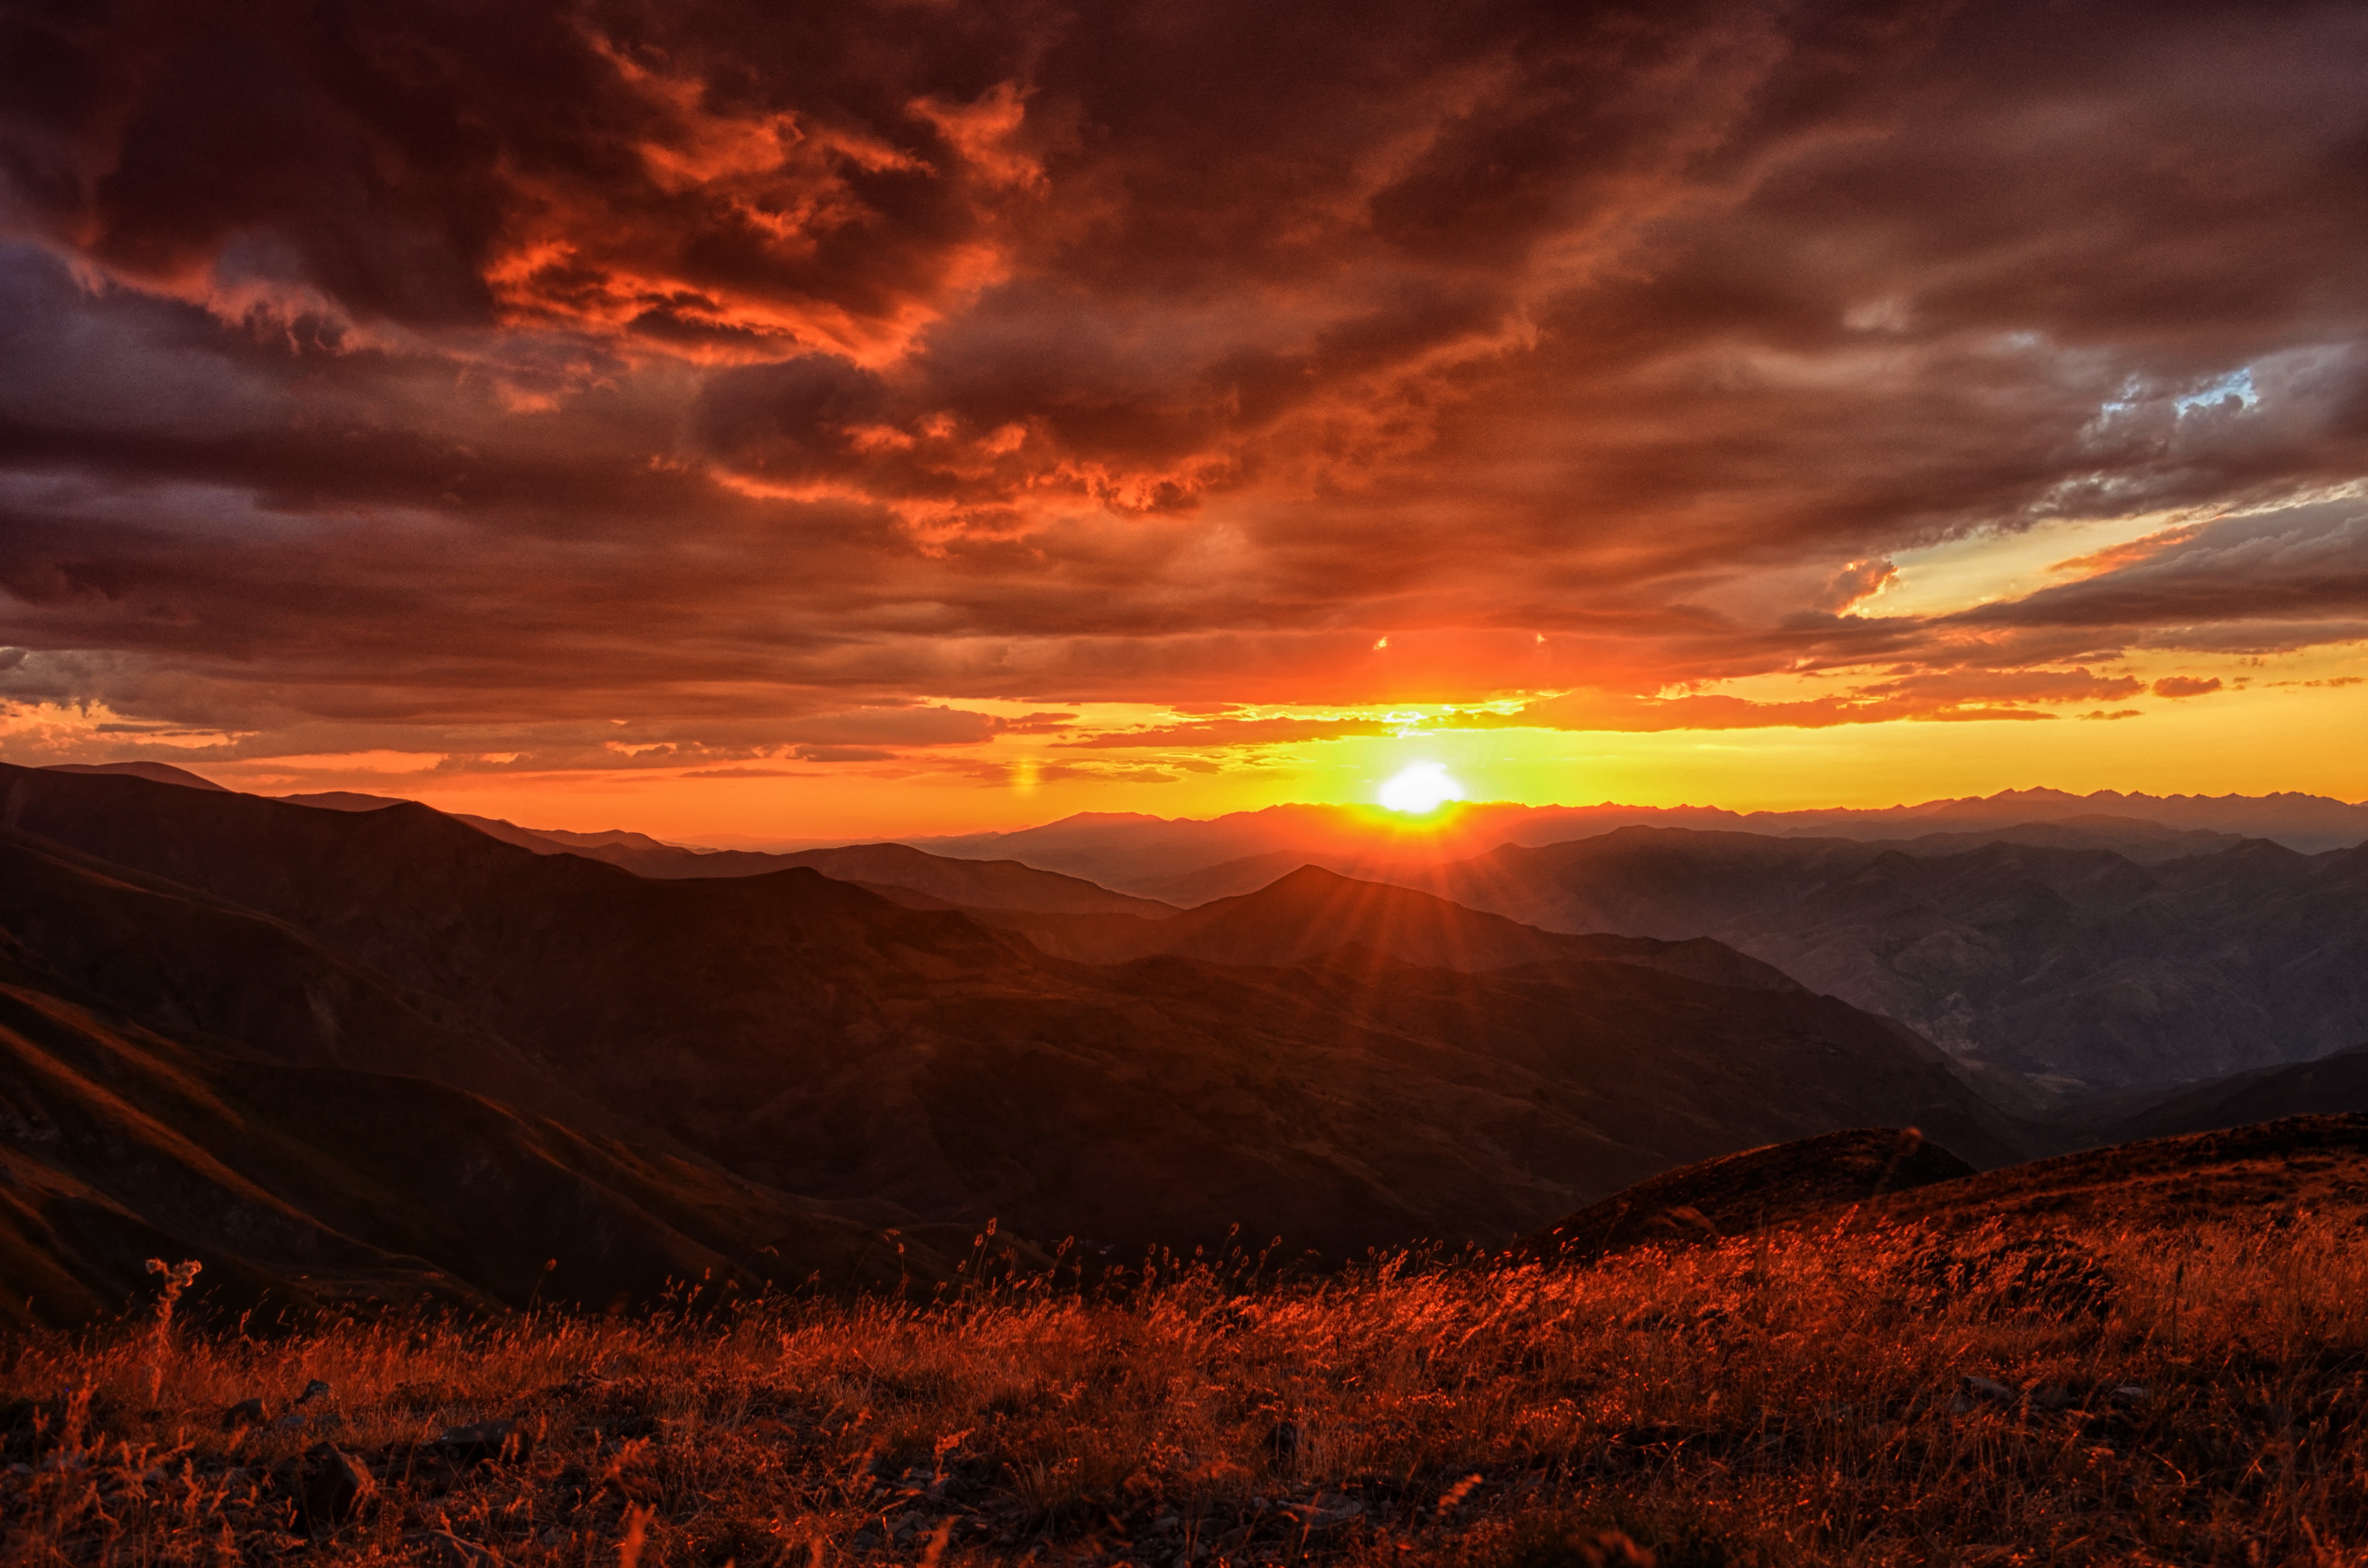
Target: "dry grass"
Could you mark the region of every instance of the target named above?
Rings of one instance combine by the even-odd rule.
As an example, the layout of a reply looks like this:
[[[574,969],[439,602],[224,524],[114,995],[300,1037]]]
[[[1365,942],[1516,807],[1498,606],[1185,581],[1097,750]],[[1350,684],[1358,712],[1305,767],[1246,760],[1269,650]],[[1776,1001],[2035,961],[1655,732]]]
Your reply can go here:
[[[495,1324],[346,1324],[281,1337],[159,1334],[152,1317],[86,1336],[20,1340],[0,1369],[7,1440],[0,1521],[10,1562],[477,1561],[598,1564],[1063,1562],[1554,1564],[1603,1560],[1596,1532],[1625,1530],[1662,1562],[2368,1562],[2368,1265],[2354,1221],[2290,1213],[2280,1224],[2071,1237],[2032,1253],[1998,1235],[1842,1228],[1560,1270],[1496,1262],[1383,1262],[1339,1279],[1257,1289],[1194,1266],[1102,1296],[1017,1282],[938,1304],[768,1301],[632,1321],[534,1316]],[[303,1528],[285,1475],[325,1442],[369,1464],[378,1486],[347,1520]],[[427,1446],[447,1426],[509,1416],[536,1440],[526,1457],[456,1465]],[[313,1379],[331,1385],[284,1426],[225,1432],[226,1408],[261,1395],[274,1416]]]

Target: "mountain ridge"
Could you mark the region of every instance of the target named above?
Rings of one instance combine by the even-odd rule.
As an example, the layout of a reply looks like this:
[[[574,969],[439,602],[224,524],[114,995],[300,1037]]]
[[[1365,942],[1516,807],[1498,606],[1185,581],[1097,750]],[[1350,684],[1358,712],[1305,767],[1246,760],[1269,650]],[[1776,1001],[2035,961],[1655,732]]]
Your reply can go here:
[[[2024,1134],[1964,1088],[1937,1051],[1891,1022],[1797,990],[1740,989],[1627,963],[1565,958],[1482,974],[1409,965],[1356,945],[1278,968],[1158,955],[1111,967],[1062,961],[954,910],[912,910],[803,867],[741,879],[656,881],[571,855],[537,856],[418,806],[346,813],[148,783],[0,768],[0,806],[17,852],[85,879],[74,897],[32,886],[0,921],[13,983],[66,1007],[114,1009],[124,1052],[176,1061],[313,1153],[273,1174],[227,1158],[196,1121],[180,1132],[293,1210],[362,1247],[353,1288],[435,1272],[493,1298],[516,1300],[520,1276],[484,1263],[507,1247],[443,1182],[467,1166],[450,1127],[467,1121],[539,1171],[554,1137],[591,1139],[547,1201],[584,1214],[618,1200],[655,1218],[630,1257],[569,1243],[567,1299],[588,1301],[695,1246],[750,1281],[783,1276],[759,1243],[835,1271],[850,1247],[894,1256],[879,1231],[962,1237],[994,1216],[1007,1237],[1123,1246],[1220,1241],[1235,1222],[1340,1257],[1422,1236],[1497,1242],[1670,1163],[1840,1125],[1915,1119],[1986,1160],[2015,1158]],[[350,1054],[366,1018],[383,1015],[417,1034],[416,1069],[460,1077],[432,1031],[477,1038],[616,1119],[618,1133],[587,1133],[433,1078],[384,1073],[404,1058]],[[112,1190],[114,1262],[166,1236],[273,1279],[323,1274],[279,1251],[244,1254],[172,1217],[178,1183]],[[406,1181],[401,1146],[370,1154],[347,1130],[352,1103],[399,1078],[417,1117],[416,1192],[370,1201],[335,1197]],[[56,1144],[11,1144],[48,1195],[16,1253],[68,1233],[97,1178]],[[9,1102],[28,1128],[74,1103],[74,1077],[27,1068]],[[426,1255],[402,1216],[433,1208],[470,1233]],[[113,1117],[107,1137],[142,1149],[138,1121]],[[110,954],[146,953],[145,967],[120,972]]]

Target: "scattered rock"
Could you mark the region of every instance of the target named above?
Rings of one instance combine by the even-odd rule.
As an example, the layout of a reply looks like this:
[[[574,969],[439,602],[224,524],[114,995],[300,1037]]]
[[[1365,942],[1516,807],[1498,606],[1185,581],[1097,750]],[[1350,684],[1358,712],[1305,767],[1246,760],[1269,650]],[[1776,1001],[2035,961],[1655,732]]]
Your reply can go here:
[[[324,1528],[346,1521],[361,1510],[376,1493],[376,1483],[369,1470],[358,1459],[331,1444],[323,1444],[306,1452],[296,1476],[294,1493],[302,1522],[311,1528]]]
[[[2015,1390],[2003,1383],[1990,1379],[1975,1376],[1967,1376],[1963,1381],[1963,1388],[1966,1394],[1995,1403],[2015,1403],[2019,1397]]]
[[[2034,1389],[2029,1396],[2032,1407],[2044,1411],[2055,1412],[2069,1409],[2075,1403],[2075,1397],[2068,1388],[2060,1384],[2049,1384]]]
[[[1352,1499],[1334,1499],[1291,1506],[1285,1511],[1309,1531],[1319,1531],[1330,1528],[1362,1516],[1366,1510],[1362,1503]]]
[[[333,1386],[325,1381],[315,1379],[310,1381],[302,1392],[292,1403],[297,1406],[302,1406],[330,1395]]]
[[[533,1435],[511,1420],[493,1420],[476,1424],[446,1428],[431,1445],[446,1459],[461,1467],[483,1462],[523,1462],[530,1456]]]
[[[2113,1403],[2125,1405],[2144,1403],[2151,1398],[2150,1391],[2143,1385],[2124,1384],[2114,1387],[2111,1392],[2110,1396]]]
[[[227,1407],[220,1424],[223,1430],[233,1431],[264,1425],[268,1417],[264,1401],[258,1397],[243,1400]]]

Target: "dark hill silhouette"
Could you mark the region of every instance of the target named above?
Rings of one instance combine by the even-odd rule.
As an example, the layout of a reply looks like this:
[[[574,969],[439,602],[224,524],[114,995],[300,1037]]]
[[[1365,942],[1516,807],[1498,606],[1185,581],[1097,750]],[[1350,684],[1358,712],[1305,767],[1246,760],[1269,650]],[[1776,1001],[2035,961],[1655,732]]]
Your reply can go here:
[[[1975,1174],[1975,1166],[1911,1129],[1877,1128],[1850,1130],[1736,1153],[1679,1168],[1648,1179],[1571,1215],[1529,1240],[1525,1250],[1567,1262],[1583,1262],[1645,1245],[1695,1244],[1768,1227],[1822,1219],[1879,1197]]]
[[[2020,843],[2046,847],[2103,849],[2146,865],[2230,848],[2244,841],[2238,835],[2194,829],[2174,829],[2137,819],[2086,815],[2059,822],[2016,823],[1978,829],[1922,834],[1881,841],[1907,855],[1933,856],[1956,853],[1994,843]],[[1126,884],[1129,891],[1189,908],[1217,899],[1255,891],[1304,862],[1317,864],[1342,874],[1367,880],[1423,883],[1443,861],[1438,854],[1406,857],[1357,847],[1326,855],[1287,849],[1253,855],[1172,875],[1140,879]],[[1523,841],[1528,848],[1567,839]]]
[[[228,792],[226,787],[192,772],[166,764],[151,761],[127,761],[101,764],[51,764],[44,770],[84,775],[111,775],[138,778],[150,781],[212,791]]]
[[[1716,984],[1626,963],[1566,957],[1481,974],[1404,964],[1359,945],[1297,965],[1245,968],[1164,955],[1117,967],[1069,964],[954,911],[914,910],[803,868],[738,880],[654,881],[573,855],[536,856],[415,805],[355,814],[104,778],[0,768],[0,808],[28,864],[87,877],[75,890],[28,892],[0,921],[23,988],[215,1060],[257,1125],[336,1158],[318,1184],[244,1174],[287,1208],[381,1253],[423,1256],[466,1288],[515,1300],[518,1277],[490,1265],[522,1244],[511,1217],[453,1196],[472,1134],[434,1132],[437,1118],[501,1129],[517,1159],[542,1170],[564,1134],[608,1163],[574,1165],[576,1212],[598,1212],[606,1192],[665,1221],[620,1275],[693,1244],[754,1278],[769,1267],[757,1243],[826,1254],[837,1224],[972,1227],[992,1215],[1019,1236],[1121,1245],[1220,1240],[1234,1222],[1336,1256],[1420,1236],[1497,1243],[1672,1164],[1846,1126],[1913,1120],[1980,1160],[2012,1158],[2017,1138],[1913,1035],[1827,996]],[[357,1183],[404,1197],[402,1149],[381,1145],[366,1181],[336,1162],[362,1156],[354,1118],[394,1064],[409,1068],[420,1165],[407,1211],[469,1233],[429,1254],[381,1208],[336,1209]],[[196,1235],[162,1176],[142,1200],[111,1199],[157,1235]],[[64,1194],[95,1177],[37,1143],[20,1149]],[[518,1074],[515,1102],[469,1086],[483,1060]],[[34,1118],[67,1090],[36,1075],[17,1113]],[[571,1117],[516,1103],[561,1092],[591,1107]],[[167,1109],[142,1115],[199,1148],[217,1149]],[[261,1085],[329,1085],[270,1100]],[[264,1273],[292,1267],[281,1253],[248,1261]]]
[[[1718,984],[1777,990],[1798,989],[1790,978],[1715,941],[1666,942],[1645,938],[1549,932],[1461,906],[1414,890],[1350,879],[1307,865],[1253,892],[1208,903],[1185,914],[1156,921],[1038,917],[1000,910],[970,910],[976,918],[1019,931],[1052,955],[1094,963],[1123,962],[1157,953],[1235,965],[1285,965],[1303,962],[1353,945],[1404,964],[1478,971],[1565,960],[1627,962]]]
[[[1174,905],[1111,892],[1092,882],[1009,861],[951,860],[893,842],[787,853],[701,849],[668,844],[621,828],[591,833],[519,826],[506,821],[462,813],[446,813],[481,833],[540,855],[567,854],[602,861],[646,877],[667,880],[748,877],[794,868],[814,869],[837,880],[874,887],[906,889],[930,896],[916,907],[984,907],[1051,914],[1100,914],[1156,920],[1177,913]],[[385,797],[336,793],[281,798],[292,803],[358,812],[415,803]]]

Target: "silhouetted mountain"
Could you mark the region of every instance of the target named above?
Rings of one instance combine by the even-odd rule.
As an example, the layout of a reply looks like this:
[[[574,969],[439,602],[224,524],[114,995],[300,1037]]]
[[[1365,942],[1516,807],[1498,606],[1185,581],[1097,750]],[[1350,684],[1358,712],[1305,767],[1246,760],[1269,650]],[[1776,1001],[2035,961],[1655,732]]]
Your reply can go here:
[[[2057,822],[2019,823],[1990,829],[1924,834],[1890,842],[1904,853],[1923,856],[1945,855],[1998,842],[2060,847],[2106,849],[2145,865],[2232,847],[2244,840],[2233,835],[2169,828],[2131,818],[2087,817]],[[1139,879],[1128,884],[1131,891],[1188,908],[1216,899],[1256,891],[1304,862],[1365,880],[1422,880],[1443,860],[1434,846],[1416,857],[1360,846],[1313,856],[1289,848],[1245,857],[1171,876]],[[1533,836],[1529,845],[1568,841]]]
[[[1286,869],[1306,862],[1371,880],[1401,880],[1394,872],[1464,858],[1502,846],[1542,846],[1640,826],[1884,841],[1959,833],[2051,846],[2104,848],[2143,861],[2222,847],[2218,836],[2260,837],[2308,854],[2368,842],[2368,806],[2307,795],[2165,797],[2103,791],[2086,796],[2037,789],[1884,809],[1737,812],[1705,807],[1450,805],[1420,820],[1354,807],[1289,805],[1202,820],[1171,820],[1130,813],[1084,813],[1019,831],[912,839],[914,846],[953,858],[1008,858],[1090,879],[1105,886],[1182,903],[1251,890]],[[1230,881],[1215,875],[1221,866],[1266,858],[1265,866],[1235,867]]]
[[[1079,879],[1008,861],[960,860],[933,856],[900,844],[872,844],[784,854],[688,848],[623,829],[589,833],[521,827],[504,820],[449,812],[450,819],[539,855],[566,854],[603,861],[645,877],[669,879],[747,877],[802,866],[866,887],[905,889],[927,894],[940,907],[989,907],[1057,914],[1110,914],[1155,919],[1176,914],[1174,905],[1114,892]],[[293,803],[348,811],[369,811],[408,802],[365,795],[284,797]]]
[[[2113,1085],[2198,1077],[2320,1055],[2368,1034],[2368,847],[2306,856],[2261,841],[2146,867],[2108,852],[1998,843],[1955,854],[1915,855],[1899,846],[1634,827],[1541,850],[1512,848],[1421,873],[1417,884],[1460,903],[1551,930],[1620,932],[1665,939],[1707,935],[1777,967],[1806,985],[1901,1020],[1947,1047],[2020,1072]]]
[[[2053,821],[2011,823],[1998,827],[1926,833],[1892,842],[1904,852],[1923,857],[1964,852],[1991,843],[2010,843],[2044,847],[2100,850],[2119,854],[2143,866],[2213,853],[2248,842],[2243,835],[2197,829],[2173,828],[2137,819],[2092,814]]]
[[[225,787],[194,773],[170,765],[151,761],[128,761],[101,764],[51,764],[44,770],[85,775],[115,775],[138,778],[150,781],[212,791],[225,791]]]
[[[412,803],[401,798],[350,791],[325,791],[291,794],[274,798],[289,803],[321,809],[357,812],[373,811],[394,805]]]
[[[714,1270],[794,1284],[814,1270],[895,1278],[866,1215],[859,1219],[749,1183],[575,1095],[541,1062],[484,1030],[431,1018],[438,999],[407,996],[279,923],[9,832],[0,834],[0,1171],[1,1318],[37,1296],[37,1315],[69,1321],[126,1300],[150,1256],[200,1257],[216,1296],[249,1302],[269,1283],[286,1299],[429,1295],[588,1301],[655,1296],[669,1279]],[[926,1245],[909,1262],[927,1277],[951,1266]]]
[[[2308,854],[2368,842],[2368,802],[2355,804],[2295,791],[2259,796],[2149,795],[2101,790],[2084,796],[2046,789],[2032,789],[1873,811],[1843,810],[1751,813],[1743,824],[1751,831],[1870,837],[1915,836],[1936,831],[1981,830],[2016,823],[2078,821],[2098,816],[2139,820],[2169,828],[2266,838]]]
[[[1112,1244],[1219,1240],[1232,1223],[1337,1255],[1421,1236],[1497,1242],[1672,1164],[1843,1126],[1914,1121],[1979,1159],[2011,1158],[2017,1134],[1966,1091],[1935,1051],[1896,1025],[1803,991],[1722,985],[1629,962],[1565,956],[1481,974],[1406,964],[1358,945],[1296,965],[1245,967],[1163,956],[1111,968],[1064,962],[954,911],[913,910],[804,868],[739,879],[653,881],[575,855],[534,855],[415,805],[349,813],[143,783],[0,767],[10,873],[0,942],[25,1005],[108,1045],[20,1043],[8,1112],[28,1129],[56,1125],[101,1089],[125,1104],[96,1145],[20,1138],[16,1256],[72,1275],[92,1294],[172,1237],[309,1289],[379,1289],[389,1272],[517,1300],[523,1277],[508,1260],[558,1256],[573,1300],[712,1253],[749,1279],[783,1271],[761,1246],[831,1270],[886,1225],[922,1240],[998,1215],[1009,1233]],[[181,1206],[193,1150],[278,1207],[361,1249],[302,1267],[327,1241],[241,1242],[229,1200]],[[165,1085],[127,1098],[140,1069],[93,1066],[101,1058],[164,1063]],[[242,1126],[287,1157],[267,1168],[217,1129]],[[362,1109],[389,1096],[410,1119],[379,1138]],[[74,1217],[102,1199],[130,1219],[85,1235]],[[145,1177],[107,1185],[108,1139]],[[534,1172],[542,1198],[502,1196]],[[650,1218],[619,1232],[612,1203]]]
[[[1775,990],[1801,989],[1783,973],[1712,940],[1667,942],[1645,938],[1548,932],[1466,908],[1414,890],[1353,880],[1308,865],[1255,892],[1158,920],[1033,915],[1006,910],[969,908],[973,918],[1025,934],[1033,944],[1056,957],[1113,964],[1160,953],[1232,965],[1280,966],[1299,963],[1354,946],[1399,963],[1474,972],[1568,960],[1629,963],[1723,985]]]

